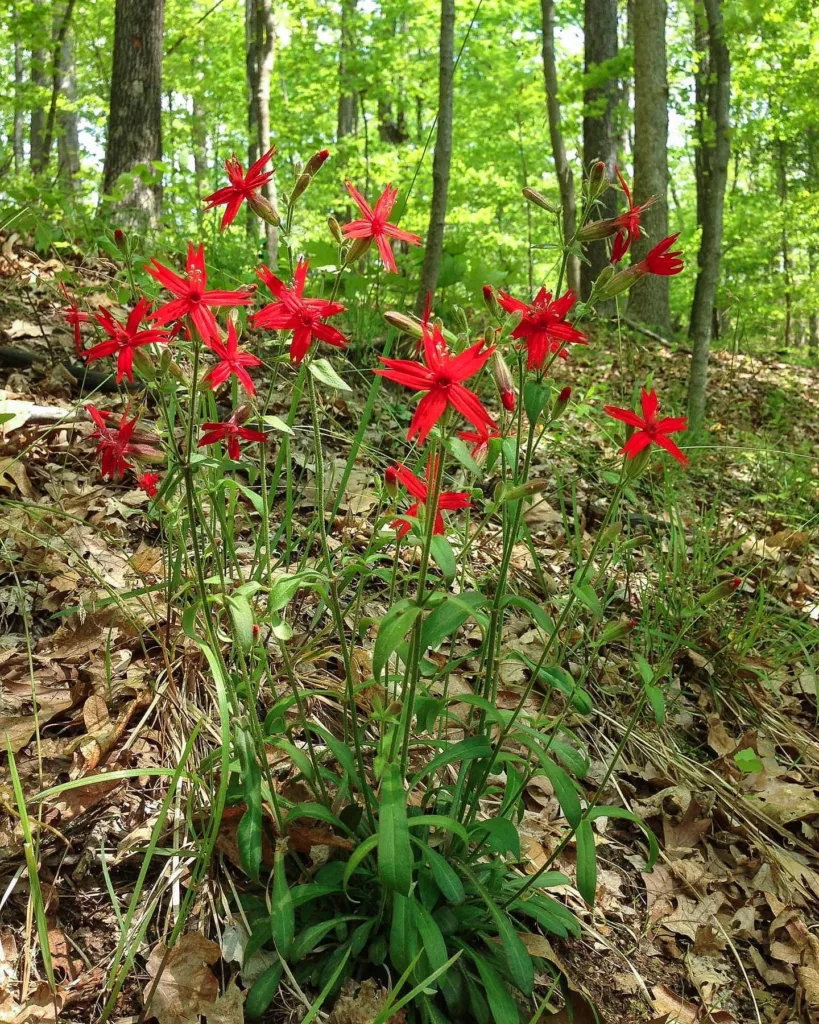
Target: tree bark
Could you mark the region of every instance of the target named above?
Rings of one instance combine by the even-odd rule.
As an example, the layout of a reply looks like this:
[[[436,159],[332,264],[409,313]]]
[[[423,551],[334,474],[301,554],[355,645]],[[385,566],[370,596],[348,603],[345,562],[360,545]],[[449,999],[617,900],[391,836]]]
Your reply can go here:
[[[32,172],[36,172],[42,164],[43,139],[45,127],[45,109],[43,105],[42,94],[38,94],[31,110],[30,119],[30,146],[29,159]],[[48,84],[48,75],[47,71],[49,55],[47,48],[43,47],[38,39],[38,44],[33,49],[31,54],[30,77],[31,84],[39,90],[44,90]],[[44,33],[45,27],[39,14],[35,30],[39,33]],[[35,5],[40,8],[44,8],[44,0],[34,0]]]
[[[693,344],[688,394],[688,410],[691,430],[696,432],[701,428],[705,413],[709,354],[721,257],[724,200],[730,155],[730,55],[725,41],[721,0],[701,0],[702,8],[695,13],[704,15],[704,28],[707,35],[708,75],[697,91],[702,93],[705,103],[697,109],[699,143],[697,164],[698,212],[702,230],[698,259],[697,277],[690,324],[690,334]]]
[[[815,361],[819,355],[819,312],[817,312],[815,298],[812,302],[811,311],[808,317],[808,337],[807,342],[811,358]],[[809,268],[812,279],[816,273],[817,267],[817,250],[811,246],[808,250]]]
[[[425,245],[424,258],[416,304],[416,311],[423,312],[428,294],[434,296],[437,287],[443,250],[453,138],[453,99],[455,0],[441,0],[440,17],[438,112],[436,141],[433,162],[433,190],[429,223]]]
[[[634,144],[634,200],[639,206],[654,195],[657,201],[640,216],[645,233],[636,239],[632,247],[632,262],[638,262],[643,259],[651,247],[668,235],[668,94],[665,29],[666,23],[666,0],[633,0],[635,129]],[[647,274],[629,293],[628,315],[667,334],[670,330],[669,278]]]
[[[149,164],[162,158],[162,53],[164,18],[164,0],[116,0],[111,95],[102,193],[111,194],[120,175],[130,172],[139,164]],[[162,192],[161,181],[149,185],[136,178],[130,193],[118,204],[119,214],[135,227],[156,224],[160,215]]]
[[[276,36],[272,5],[272,0],[246,0],[246,26],[247,58],[246,63],[249,93],[249,125],[250,133],[249,158],[251,162],[271,148],[270,119],[270,86],[275,57]],[[278,260],[278,230],[272,225],[264,221],[267,258],[271,266],[275,267]],[[264,196],[275,206],[276,202],[275,180],[271,180],[262,190]]]
[[[789,235],[788,234],[788,185],[786,159],[784,143],[781,138],[777,140],[777,178],[781,223],[781,245],[782,269],[785,287],[784,293],[785,309],[784,339],[786,347],[790,347],[792,330],[792,274]]]
[[[60,58],[63,83],[63,93],[68,106],[58,114],[58,166],[60,176],[73,185],[80,170],[80,155],[78,119],[75,107],[77,96],[76,72],[74,60],[73,33],[70,25],[63,41]]]
[[[618,81],[602,66],[616,58],[618,51],[617,24],[617,0],[584,0],[585,72],[587,84],[584,94],[583,141],[583,158],[586,171],[596,161],[601,160],[605,164],[607,177],[614,181],[617,158],[617,139],[614,126],[614,112],[618,97]],[[581,278],[582,297],[587,298],[593,283],[608,263],[605,246],[599,242],[589,246],[587,254],[590,263],[582,265]],[[603,195],[594,218],[617,216],[617,191],[609,188]]]
[[[12,144],[14,171],[18,173],[22,168],[24,157],[24,132],[23,99],[22,95],[24,76],[23,52],[19,14],[16,4],[12,9],[12,29],[14,37],[14,103]]]
[[[356,94],[350,80],[349,63],[353,49],[351,25],[356,13],[357,0],[341,0],[339,54],[338,74],[339,80],[339,93],[337,109],[337,140],[355,132],[356,128],[358,104]]]
[[[63,87],[64,69],[64,47],[73,11],[75,0],[67,0],[62,9],[62,16],[55,33],[51,65],[52,81],[51,98],[44,133],[38,166],[32,169],[40,172],[45,170],[49,163],[57,118],[58,99]]]
[[[573,239],[577,224],[576,200],[572,168],[567,156],[561,124],[561,110],[559,98],[554,36],[554,22],[555,0],[541,0],[542,24],[542,55],[550,138],[553,158],[560,191],[563,235],[567,244]],[[580,262],[576,255],[570,254],[567,264],[567,285],[579,295],[580,289]]]

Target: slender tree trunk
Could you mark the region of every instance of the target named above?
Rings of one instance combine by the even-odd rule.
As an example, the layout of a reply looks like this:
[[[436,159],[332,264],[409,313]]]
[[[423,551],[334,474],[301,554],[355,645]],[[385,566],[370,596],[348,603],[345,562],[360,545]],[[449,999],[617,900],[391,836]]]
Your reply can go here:
[[[646,234],[635,240],[632,249],[634,263],[643,259],[651,247],[668,235],[668,94],[665,29],[666,21],[666,0],[634,0],[634,85],[635,105],[634,170],[634,201],[640,205],[654,195],[658,199],[641,217]],[[669,278],[661,276],[647,275],[629,292],[628,307],[629,316],[658,329],[665,335],[670,331]]]
[[[258,125],[259,121],[258,104],[259,53],[256,25],[256,0],[245,0],[245,41],[247,96],[248,158],[248,165],[252,165],[259,156],[258,141]],[[248,238],[255,249],[258,239],[260,222],[247,204],[246,211],[246,223]]]
[[[542,24],[542,54],[550,138],[553,158],[560,191],[563,233],[567,243],[574,237],[577,224],[576,199],[572,169],[566,152],[561,123],[561,110],[559,98],[554,36],[554,0],[541,0]],[[567,285],[579,295],[580,289],[580,263],[576,255],[570,255],[567,265]]]
[[[12,145],[14,168],[15,172],[19,172],[22,168],[24,157],[24,125],[22,92],[23,88],[24,74],[23,52],[19,14],[16,4],[12,9],[12,28],[14,39],[14,104]]]
[[[110,195],[120,175],[133,171],[137,165],[162,160],[162,53],[164,18],[164,0],[117,0],[115,11],[114,46],[110,106],[103,184],[103,192]],[[120,212],[136,227],[156,224],[160,215],[162,191],[161,181],[148,185],[137,178],[130,192],[119,205]]]
[[[63,64],[65,43],[75,3],[75,0],[67,0],[62,9],[62,15],[58,27],[56,27],[51,65],[52,69],[52,86],[50,103],[44,133],[40,161],[35,171],[43,171],[48,167],[57,119],[58,99],[63,87],[64,68]]]
[[[604,162],[608,178],[614,181],[617,158],[617,139],[614,123],[614,112],[618,97],[618,81],[602,66],[616,58],[618,51],[617,22],[617,0],[584,0],[585,63],[586,87],[584,94],[583,141],[583,158],[586,169],[599,160]],[[595,280],[608,262],[604,245],[597,243],[589,246],[587,255],[590,262],[582,265],[581,284],[583,298],[587,297]],[[617,214],[617,190],[609,189],[603,195],[595,217],[611,217]]]
[[[784,338],[786,347],[790,347],[792,330],[792,275],[790,245],[788,231],[788,185],[785,148],[783,141],[779,139],[777,145],[777,177],[781,222],[781,244],[782,266],[785,288],[784,292],[785,310]]]
[[[339,55],[338,73],[339,79],[339,93],[337,109],[337,140],[355,132],[357,119],[357,97],[350,81],[349,66],[350,57],[353,50],[351,25],[356,13],[356,0],[341,0]]]
[[[271,149],[270,118],[270,104],[271,80],[275,57],[276,34],[271,0],[246,0],[246,27],[249,31],[247,42],[247,66],[250,97],[249,108],[249,123],[251,143],[249,149],[251,161]],[[278,230],[272,225],[264,221],[267,257],[270,264],[275,267],[278,260]],[[276,200],[275,183],[271,182],[263,188],[263,195],[275,206]]]
[[[69,27],[64,39],[60,58],[63,78],[63,93],[68,106],[58,114],[58,163],[60,176],[73,185],[80,170],[80,155],[78,119],[75,107],[77,96],[76,72],[74,60],[73,30]]]
[[[724,201],[730,155],[730,57],[724,34],[721,0],[702,0],[707,35],[709,72],[707,82],[707,103],[705,109],[698,107],[700,160],[701,172],[698,176],[698,207],[702,229],[694,301],[691,317],[690,329],[693,345],[688,395],[688,410],[691,428],[695,433],[701,428],[705,413],[709,353],[721,259]]]
[[[810,313],[808,319],[808,337],[807,341],[811,357],[815,362],[819,356],[819,312],[817,312],[816,301],[817,300],[813,299]],[[814,278],[817,268],[817,250],[813,247],[809,247],[808,251],[809,267],[811,278]],[[814,285],[814,295],[815,293],[815,283]]]
[[[30,114],[30,148],[29,159],[32,172],[36,172],[42,165],[43,138],[44,134],[46,117],[42,90],[48,86],[48,69],[49,51],[39,43],[31,52],[30,78],[31,84],[37,88],[38,93]],[[45,27],[42,21],[42,17],[38,15],[36,29],[38,33],[44,33]],[[35,5],[40,8],[44,8],[46,0],[34,0]]]
[[[437,286],[442,256],[453,139],[453,92],[454,56],[455,0],[441,0],[439,56],[439,86],[437,132],[433,163],[433,190],[430,215],[416,308],[419,312],[423,311],[428,293],[434,296]]]
[[[191,133],[195,175],[197,187],[197,191],[201,194],[204,189],[208,173],[206,115],[201,98],[195,95],[192,99]]]

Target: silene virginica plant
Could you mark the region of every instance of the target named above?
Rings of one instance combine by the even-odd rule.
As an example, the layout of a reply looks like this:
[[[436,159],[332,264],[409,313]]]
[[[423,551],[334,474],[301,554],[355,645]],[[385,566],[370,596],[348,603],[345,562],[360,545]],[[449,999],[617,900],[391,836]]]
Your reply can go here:
[[[579,325],[600,300],[613,298],[648,274],[677,275],[684,267],[674,236],[660,241],[640,263],[618,266],[640,231],[640,216],[618,171],[629,209],[615,219],[595,219],[599,196],[613,185],[599,163],[589,170],[577,233],[563,238],[558,210],[531,188],[525,197],[554,221],[562,254],[554,280],[528,301],[485,286],[488,323],[474,336],[462,315],[451,331],[428,309],[422,319],[389,311],[390,333],[335,498],[327,493],[322,426],[327,395],[347,387],[331,356],[350,342],[335,324],[346,309],[337,299],[344,275],[374,244],[385,271],[396,272],[393,241],[419,246],[421,239],[391,223],[397,192],[389,184],[374,205],[346,182],[361,217],[343,226],[329,219],[339,256],[328,294],[294,247],[297,203],[329,155],[324,150],[310,160],[277,211],[259,191],[271,177],[272,149],[245,173],[235,157],[226,162],[229,184],[207,198],[208,208],[226,206],[220,227],[227,228],[244,205],[279,229],[285,272],[260,265],[257,282],[232,291],[215,287],[203,245],[189,244],[183,271],[151,259],[145,269],[158,286],[155,299],[133,293],[133,312],[122,322],[105,308],[89,316],[70,300],[65,312],[84,360],[116,358],[116,378],[138,385],[118,416],[89,405],[104,478],[134,477],[151,499],[149,512],[164,539],[169,616],[199,648],[218,697],[218,741],[198,770],[202,846],[170,944],[177,938],[199,892],[228,807],[239,810],[238,846],[245,875],[234,882],[235,909],[251,929],[244,961],[264,947],[272,963],[247,993],[247,1018],[262,1016],[283,983],[308,988],[329,1006],[346,983],[372,979],[384,994],[377,1024],[390,1020],[514,1024],[536,1018],[535,979],[558,977],[528,934],[579,935],[579,920],[550,890],[571,883],[593,905],[596,883],[595,818],[624,818],[644,830],[649,868],[658,854],[654,837],[630,811],[597,802],[645,704],[662,713],[662,679],[674,652],[653,668],[642,661],[640,693],[627,734],[592,800],[581,785],[590,761],[571,725],[592,710],[590,693],[566,668],[568,639],[582,619],[595,649],[624,639],[635,623],[603,620],[600,565],[611,564],[622,505],[656,445],[687,465],[672,436],[686,429],[686,419],[661,416],[656,391],[643,389],[639,409],[605,407],[627,429],[622,462],[598,537],[570,583],[555,599],[556,621],[539,602],[511,588],[510,570],[526,507],[545,487],[532,473],[534,459],[572,397],[549,382],[552,365],[589,340]],[[332,525],[381,387],[416,403],[408,433],[412,456],[387,468],[371,536],[359,547],[333,536]],[[562,810],[563,831],[554,851],[534,873],[525,871],[518,828],[527,784],[536,776],[546,777]],[[294,510],[300,506],[292,460],[294,428],[303,423],[312,436],[314,521],[306,536],[293,537]],[[569,256],[612,238],[611,259],[584,305],[563,285]],[[298,665],[318,635],[335,654],[344,685],[307,686]],[[504,623],[511,613],[528,616],[544,642],[537,662],[503,651]],[[261,396],[253,376],[264,361],[293,384],[287,420],[268,413],[272,390]],[[498,705],[503,659],[523,658],[528,678],[514,707]],[[489,527],[501,536],[496,562],[473,589],[469,556]],[[576,851],[576,876],[572,881],[554,867],[569,845]],[[464,657],[454,641],[462,627],[481,638]],[[130,240],[116,233],[130,282],[135,257]],[[367,617],[374,588],[387,599],[383,618]],[[473,692],[449,689],[458,672],[468,672]],[[121,976],[109,978],[111,1010]],[[83,331],[91,326],[98,340],[87,348]],[[285,786],[276,764],[290,766]]]

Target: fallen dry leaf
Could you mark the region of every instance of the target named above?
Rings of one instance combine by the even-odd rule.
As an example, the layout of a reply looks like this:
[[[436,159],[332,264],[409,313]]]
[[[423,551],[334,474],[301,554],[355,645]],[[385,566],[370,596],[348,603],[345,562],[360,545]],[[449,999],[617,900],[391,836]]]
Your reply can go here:
[[[149,1013],[157,1018],[159,1024],[199,1024],[200,1016],[207,1012],[208,1006],[216,1003],[218,995],[218,981],[209,967],[221,956],[220,946],[196,932],[184,933],[169,953],[164,943],[156,944],[145,967],[151,979],[143,994],[146,1004],[150,997]]]

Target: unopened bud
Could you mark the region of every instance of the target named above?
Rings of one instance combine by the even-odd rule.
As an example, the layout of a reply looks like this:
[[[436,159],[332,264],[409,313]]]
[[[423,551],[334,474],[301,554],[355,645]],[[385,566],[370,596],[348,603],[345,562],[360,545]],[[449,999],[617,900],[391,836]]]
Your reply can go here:
[[[522,311],[516,310],[509,316],[504,325],[505,332],[511,332],[521,323],[523,316]]]
[[[526,186],[522,191],[523,195],[530,203],[551,213],[555,214],[559,211],[557,206],[535,189]]]
[[[555,400],[554,406],[551,413],[551,420],[554,421],[563,415],[571,397],[572,390],[570,386],[565,386],[560,392]]]
[[[258,192],[252,192],[248,198],[248,203],[255,214],[267,223],[277,227],[281,226],[281,219],[279,214],[274,205],[267,199]]]
[[[626,456],[626,475],[628,479],[635,480],[643,473],[648,463],[650,455],[650,451],[648,447],[638,453],[635,457],[630,459]]]
[[[330,155],[329,150],[323,149],[312,156],[304,168],[304,173],[314,176],[323,165]]]
[[[132,441],[128,447],[128,451],[133,457],[146,464],[159,465],[165,463],[166,458],[163,452],[153,447],[149,444],[135,443]]]
[[[618,523],[614,523],[607,527],[600,537],[599,542],[600,549],[603,550],[621,534],[622,530],[622,526]]]
[[[606,175],[606,166],[603,161],[597,160],[590,169],[588,181],[588,188],[589,194],[592,199],[604,191],[609,185]]]
[[[156,371],[151,359],[145,351],[141,348],[137,348],[133,353],[134,357],[133,364],[139,372],[141,376],[148,380],[154,380],[156,376]]]
[[[249,404],[242,404],[235,410],[230,418],[237,425],[242,425],[253,415],[253,407]]]
[[[593,286],[593,291],[597,291],[602,289],[610,282],[617,272],[614,266],[609,264],[602,270]]]
[[[512,374],[501,352],[497,348],[492,355],[492,370],[494,379],[500,395],[503,407],[510,412],[514,412],[516,401],[516,393]]]
[[[628,619],[608,624],[601,633],[600,640],[600,644],[606,644],[618,641],[626,637],[632,632],[636,625],[636,621]]]
[[[388,467],[385,473],[384,479],[385,485],[385,489],[392,499],[396,499],[398,492],[398,471],[393,467]]]
[[[548,487],[549,482],[547,478],[536,478],[519,485],[510,487],[506,485],[500,484],[496,490],[494,496],[496,503],[500,504],[516,500],[534,495],[543,491]]]
[[[465,310],[460,305],[453,305],[452,310],[453,315],[458,324],[460,331],[468,335],[469,331],[469,325]]]
[[[577,235],[578,240],[583,241],[592,241],[604,239],[615,234],[619,229],[615,218],[607,218],[605,219],[593,221],[586,224],[578,230]]]
[[[490,284],[485,284],[482,289],[484,301],[487,309],[490,314],[497,319],[500,319],[502,315],[502,310],[498,302],[495,291]]]
[[[383,314],[386,322],[400,331],[413,337],[420,338],[423,336],[423,328],[421,322],[411,316],[395,311],[388,311]]]
[[[594,298],[598,301],[612,298],[622,293],[647,274],[647,268],[640,262],[631,266],[613,275],[599,290],[595,287]]]
[[[338,244],[342,244],[344,241],[344,237],[339,224],[335,217],[331,216],[328,219],[328,227],[335,240]]]
[[[713,588],[702,597],[701,602],[702,606],[707,607],[721,600],[723,600],[731,596],[742,586],[743,580],[737,576],[723,581]]]
[[[119,251],[124,254],[127,254],[128,244],[127,239],[124,233],[121,229],[117,228],[114,232],[114,241]]]
[[[345,262],[349,264],[355,263],[365,255],[369,249],[372,242],[372,237],[363,237],[354,239],[346,255]]]
[[[290,204],[294,203],[303,193],[309,185],[313,177],[309,173],[303,172],[296,181],[290,196]]]

